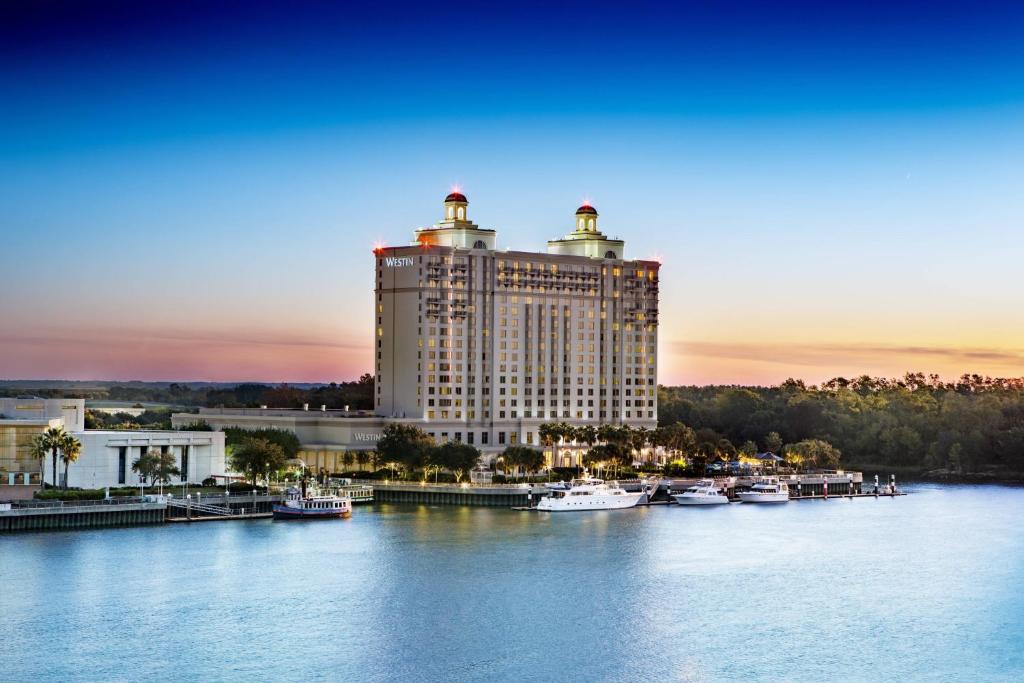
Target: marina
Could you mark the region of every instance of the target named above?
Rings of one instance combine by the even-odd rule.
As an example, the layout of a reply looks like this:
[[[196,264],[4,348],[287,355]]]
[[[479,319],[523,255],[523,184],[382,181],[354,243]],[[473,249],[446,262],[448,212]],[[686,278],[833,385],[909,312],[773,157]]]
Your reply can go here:
[[[614,482],[583,478],[570,483],[528,484],[431,484],[424,482],[364,481],[346,481],[339,485],[325,487],[321,493],[347,499],[351,515],[351,505],[379,503],[511,508],[518,511],[599,510],[680,503],[679,497],[687,491],[702,487],[719,491],[726,502],[739,502],[758,482],[758,477],[726,477],[718,479],[690,480],[652,478]],[[274,509],[283,505],[295,492],[190,494],[182,497],[153,495],[90,501],[14,501],[0,505],[0,532],[94,528],[199,521],[245,521],[272,517]],[[905,491],[896,487],[894,478],[885,486],[876,484],[862,491],[862,473],[802,475],[771,479],[782,481],[788,497],[775,496],[775,501],[893,497],[905,495]]]

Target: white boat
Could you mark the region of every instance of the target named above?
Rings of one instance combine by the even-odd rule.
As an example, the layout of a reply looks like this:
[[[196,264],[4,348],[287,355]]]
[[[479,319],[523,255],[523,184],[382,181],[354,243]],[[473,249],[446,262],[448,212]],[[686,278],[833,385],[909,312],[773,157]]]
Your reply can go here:
[[[279,504],[274,504],[272,510],[274,519],[315,519],[346,518],[351,516],[352,510],[352,500],[348,497],[329,495],[312,495],[305,497],[297,497],[288,499]]]
[[[747,491],[740,492],[738,496],[743,503],[783,503],[789,501],[789,491],[787,483],[775,477],[768,477],[757,480],[755,484]]]
[[[705,505],[728,504],[730,501],[719,486],[712,480],[701,480],[695,485],[688,488],[683,493],[671,495],[679,505]]]
[[[607,484],[601,479],[573,479],[568,490],[552,490],[550,494],[539,501],[537,509],[543,511],[579,511],[609,509],[621,509],[635,507],[646,494],[646,491],[634,492],[627,492],[616,483]]]

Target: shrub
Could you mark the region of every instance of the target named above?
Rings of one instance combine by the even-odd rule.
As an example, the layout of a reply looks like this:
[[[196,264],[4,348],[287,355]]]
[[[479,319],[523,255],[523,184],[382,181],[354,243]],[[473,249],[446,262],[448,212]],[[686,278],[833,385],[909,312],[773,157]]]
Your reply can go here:
[[[247,482],[240,482],[236,481],[230,483],[227,488],[230,493],[251,493],[254,489],[258,493],[266,493],[266,487],[257,485],[255,486]]]
[[[179,431],[203,431],[210,432],[214,430],[208,423],[202,420],[197,420],[179,427]]]
[[[67,501],[90,500],[99,500],[105,498],[105,490],[101,489],[90,489],[86,490],[78,489],[69,489],[67,490],[55,489],[35,491],[34,498],[40,500],[62,500]]]
[[[202,482],[202,487],[213,487],[217,486],[217,480],[213,477],[206,477]]]

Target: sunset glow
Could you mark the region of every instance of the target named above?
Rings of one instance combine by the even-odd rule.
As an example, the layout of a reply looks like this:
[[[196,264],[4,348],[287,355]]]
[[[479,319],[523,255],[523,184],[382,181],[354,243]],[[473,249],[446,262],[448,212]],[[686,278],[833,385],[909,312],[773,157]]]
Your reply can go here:
[[[583,45],[566,40],[580,31],[571,13],[509,15],[494,8],[461,6],[456,17],[417,6],[369,27],[347,15],[313,18],[245,12],[253,27],[230,35],[184,29],[179,16],[102,17],[103,35],[77,24],[14,24],[3,42],[11,68],[3,72],[5,103],[0,138],[0,268],[0,378],[328,381],[356,378],[373,367],[374,251],[411,244],[415,228],[442,221],[445,190],[470,193],[470,221],[499,232],[497,249],[536,250],[576,229],[575,207],[601,199],[600,231],[625,242],[625,256],[660,262],[660,383],[778,383],[793,375],[815,383],[836,375],[901,375],[906,371],[1024,375],[1024,292],[1019,275],[1024,243],[1023,63],[1014,21],[982,22],[974,16],[879,16],[819,8],[842,32],[821,31],[775,10],[752,8],[743,23],[706,9],[635,8],[613,15],[588,10]],[[424,49],[426,36],[459,36],[460,52],[475,55],[454,77],[450,50]],[[525,38],[550,48],[500,50]],[[261,26],[294,27],[267,40]],[[235,16],[211,18],[210,26],[234,26]],[[913,34],[891,33],[905,19],[916,27]]]

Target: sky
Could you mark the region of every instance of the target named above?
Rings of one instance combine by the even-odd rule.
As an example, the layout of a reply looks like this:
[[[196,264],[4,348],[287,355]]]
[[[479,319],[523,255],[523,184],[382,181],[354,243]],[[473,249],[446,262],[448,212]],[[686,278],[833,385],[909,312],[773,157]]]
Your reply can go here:
[[[659,382],[666,384],[776,384],[792,376],[814,384],[836,376],[898,376],[908,371],[1024,376],[1024,8],[1010,3],[702,3],[395,4],[221,3],[184,1],[172,3],[3,3],[0,17],[0,379],[346,381],[372,370],[373,244],[406,245],[415,229],[441,220],[441,199],[456,184],[468,196],[471,220],[498,231],[498,246],[531,251],[572,230],[574,209],[585,199],[597,206],[603,231],[625,239],[627,257],[662,259]]]

